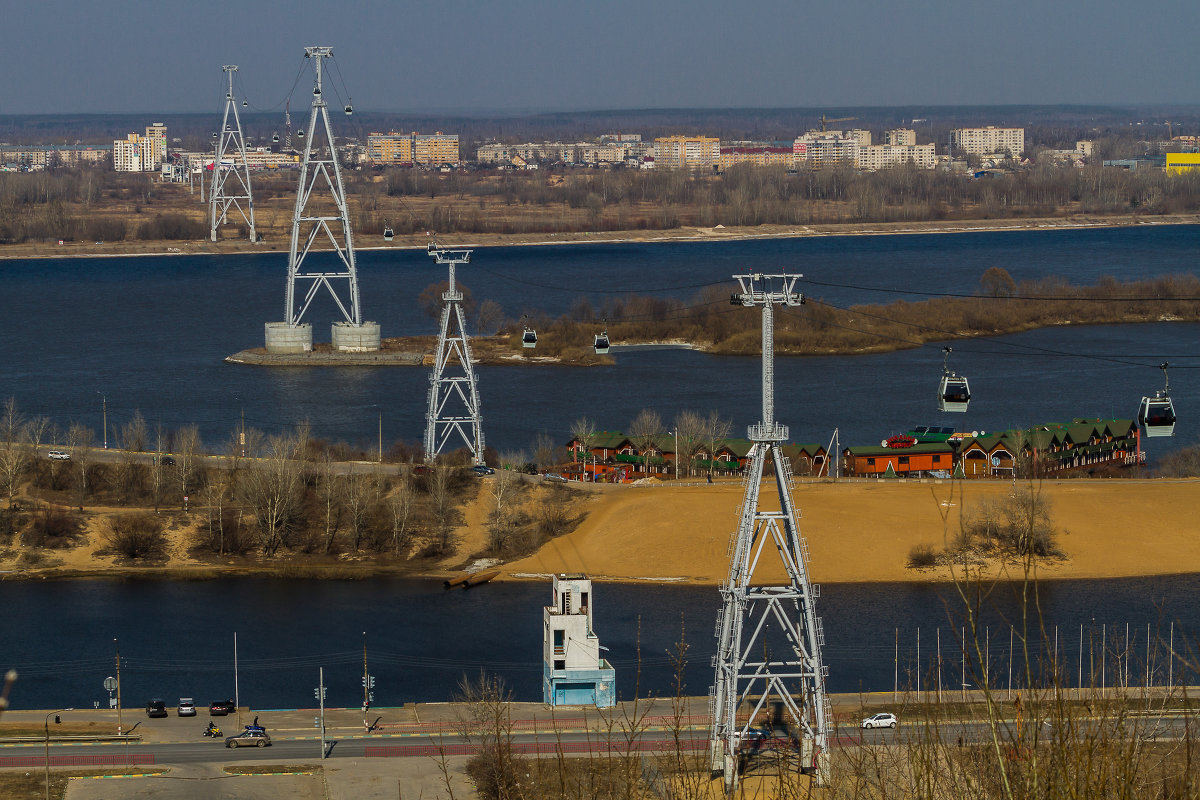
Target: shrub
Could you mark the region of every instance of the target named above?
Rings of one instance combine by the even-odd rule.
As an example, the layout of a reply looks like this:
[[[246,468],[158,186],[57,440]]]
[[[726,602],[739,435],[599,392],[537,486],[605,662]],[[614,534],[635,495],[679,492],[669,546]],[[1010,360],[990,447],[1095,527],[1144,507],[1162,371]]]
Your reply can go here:
[[[82,534],[82,523],[77,515],[52,506],[43,506],[34,515],[23,536],[23,543],[30,547],[63,548],[73,546]]]
[[[910,549],[908,561],[908,567],[914,569],[922,569],[934,567],[938,565],[940,558],[938,553],[932,545],[925,543],[915,545]]]
[[[137,512],[116,515],[108,521],[105,539],[110,549],[129,559],[147,559],[160,557],[164,554],[166,543],[161,519],[155,514],[148,512]]]

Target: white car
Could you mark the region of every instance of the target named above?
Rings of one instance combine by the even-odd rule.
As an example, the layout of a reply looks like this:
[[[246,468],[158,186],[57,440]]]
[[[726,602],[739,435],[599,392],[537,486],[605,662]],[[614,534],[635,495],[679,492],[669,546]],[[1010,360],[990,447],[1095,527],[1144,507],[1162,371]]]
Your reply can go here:
[[[47,457],[52,460],[58,460],[63,461],[70,460],[71,456],[66,451],[58,450],[51,450],[47,453]]]
[[[879,713],[871,717],[864,719],[861,724],[861,728],[865,729],[876,728],[895,728],[898,722],[896,716],[891,713]]]
[[[188,716],[196,716],[197,713],[193,698],[188,697],[180,698],[177,710],[177,715],[181,717]]]

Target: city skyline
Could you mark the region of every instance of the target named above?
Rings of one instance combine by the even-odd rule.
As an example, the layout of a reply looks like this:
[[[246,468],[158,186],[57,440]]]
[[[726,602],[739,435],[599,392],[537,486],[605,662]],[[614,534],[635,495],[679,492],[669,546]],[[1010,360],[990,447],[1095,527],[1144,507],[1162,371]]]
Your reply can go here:
[[[736,10],[711,0],[682,3],[641,4],[620,0],[583,16],[541,0],[518,0],[498,7],[463,3],[401,7],[376,0],[349,0],[337,7],[297,0],[286,14],[278,7],[218,0],[202,7],[173,0],[126,3],[119,14],[93,14],[96,7],[76,0],[51,0],[9,11],[10,28],[27,32],[9,44],[16,74],[0,102],[0,114],[204,112],[218,107],[224,96],[222,64],[240,65],[235,93],[249,101],[251,110],[280,111],[290,91],[293,110],[307,107],[312,84],[302,54],[306,45],[329,45],[335,50],[334,100],[365,110],[395,112],[524,113],[551,110],[919,105],[1092,104],[1187,104],[1200,102],[1200,90],[1191,79],[1200,59],[1190,41],[1199,12],[1177,0],[1149,0],[1131,16],[1129,6],[1109,0],[1055,6],[1020,0],[1002,7],[939,1],[917,10],[854,0],[834,6],[762,0]]]

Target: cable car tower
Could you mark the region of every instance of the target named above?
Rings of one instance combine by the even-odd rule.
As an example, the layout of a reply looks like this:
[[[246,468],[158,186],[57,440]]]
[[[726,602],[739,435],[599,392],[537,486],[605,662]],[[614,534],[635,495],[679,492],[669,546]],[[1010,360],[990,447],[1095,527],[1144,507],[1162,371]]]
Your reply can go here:
[[[459,436],[473,453],[475,465],[484,465],[484,440],[476,378],[471,360],[471,351],[462,308],[463,295],[455,286],[455,265],[469,263],[472,249],[453,250],[441,248],[436,242],[431,242],[426,250],[436,263],[448,265],[448,289],[442,295],[444,304],[433,371],[430,377],[424,446],[426,460],[431,460],[441,453],[452,435]],[[453,359],[458,360],[459,370],[454,370]],[[449,404],[457,413],[447,410]]]
[[[236,208],[249,228],[250,242],[257,242],[251,186],[244,138],[240,122],[240,117],[233,93],[233,75],[238,69],[238,65],[225,65],[221,68],[227,74],[228,84],[221,130],[214,137],[215,153],[209,199],[211,230],[210,237],[213,242],[218,241],[218,227],[227,222],[228,212],[231,207]],[[223,165],[226,156],[236,154],[241,161],[233,160],[227,170]],[[226,185],[231,177],[235,179],[230,187]],[[229,120],[231,110],[233,117],[232,125]]]
[[[380,330],[377,322],[363,322],[352,232],[333,133],[323,92],[323,63],[333,56],[331,47],[305,47],[305,56],[314,62],[315,81],[291,230],[284,323],[266,323],[267,352],[295,352],[312,350],[312,325],[301,321],[323,287],[327,291],[345,320],[332,323],[332,342],[334,351],[358,352],[380,350]],[[307,263],[317,238],[332,246],[333,258],[326,253],[312,254],[317,264]],[[324,148],[318,145],[321,130],[325,137]],[[302,128],[297,137],[305,135]]]
[[[784,735],[798,748],[801,772],[814,774],[817,785],[826,785],[830,777],[826,730],[832,718],[824,687],[826,670],[822,662],[823,628],[814,610],[820,587],[809,582],[807,545],[797,528],[798,512],[791,497],[792,469],[780,446],[788,438],[788,429],[774,420],[773,306],[797,306],[804,301],[794,287],[799,275],[735,274],[742,291],[731,296],[731,304],[762,307],[762,422],[748,427],[748,438],[753,442],[738,527],[732,538],[729,578],[720,588],[723,604],[716,623],[715,685],[712,690],[710,750],[712,770],[723,773],[727,793],[737,788],[740,757],[755,739],[751,727],[769,727],[775,735]],[[759,502],[767,462],[772,463],[778,503]],[[755,578],[756,570],[786,577],[782,583],[769,584]]]

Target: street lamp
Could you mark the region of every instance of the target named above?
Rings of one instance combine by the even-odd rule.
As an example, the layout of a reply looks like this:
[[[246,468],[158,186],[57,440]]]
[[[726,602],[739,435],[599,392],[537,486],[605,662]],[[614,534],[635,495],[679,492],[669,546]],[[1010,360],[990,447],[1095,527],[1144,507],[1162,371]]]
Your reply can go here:
[[[103,448],[107,450],[107,416],[106,397],[104,393],[98,390],[94,391],[102,397],[103,431]]]
[[[73,711],[72,707],[67,709],[60,709],[46,714],[45,719],[45,794],[46,800],[50,798],[49,788],[50,772],[49,741],[49,720],[52,715],[54,717],[56,725],[61,723],[61,718],[57,715],[66,711]]]

